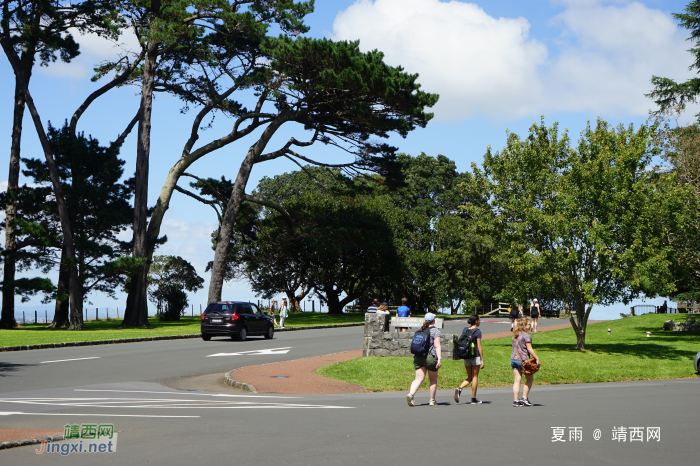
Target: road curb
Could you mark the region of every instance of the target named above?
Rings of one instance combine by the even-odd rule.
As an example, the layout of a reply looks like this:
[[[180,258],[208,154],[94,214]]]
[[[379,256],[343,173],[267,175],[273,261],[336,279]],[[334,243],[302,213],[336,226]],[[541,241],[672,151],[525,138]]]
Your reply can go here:
[[[64,440],[64,438],[61,434],[57,436],[39,437],[28,439],[24,439],[13,441],[4,442],[0,442],[0,450],[19,447],[23,446],[39,444],[43,441],[50,441],[52,442]]]
[[[86,341],[40,344],[36,345],[11,346],[7,347],[0,347],[0,352],[21,351],[56,348],[101,345],[141,342],[182,339],[201,338],[201,334],[187,334],[185,335],[173,335],[150,337]],[[305,330],[334,328],[364,326],[364,323],[353,323],[349,324],[341,324],[295,327],[289,327],[282,329],[276,329],[275,332],[283,332]]]
[[[257,391],[253,385],[241,382],[236,381],[231,378],[230,375],[235,369],[224,374],[225,378],[224,382],[228,385],[239,389],[253,393],[257,393]]]

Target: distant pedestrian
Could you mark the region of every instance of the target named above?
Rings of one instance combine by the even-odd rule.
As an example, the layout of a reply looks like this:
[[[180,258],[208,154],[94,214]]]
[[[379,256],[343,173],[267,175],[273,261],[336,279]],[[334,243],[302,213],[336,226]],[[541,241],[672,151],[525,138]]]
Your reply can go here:
[[[402,305],[397,309],[397,317],[410,317],[411,313],[410,309],[407,305],[408,301],[404,296],[401,300]],[[401,332],[406,332],[408,328],[404,327],[402,327],[398,329]]]
[[[278,328],[278,325],[275,314],[276,300],[272,300],[270,306],[268,313],[268,314],[273,320],[274,326]]]
[[[663,303],[663,305],[659,307],[659,311],[657,312],[664,314],[668,313],[668,307],[666,299]]]
[[[414,407],[414,397],[424,379],[427,371],[429,378],[429,393],[430,397],[429,406],[436,406],[435,398],[437,387],[438,371],[441,366],[441,331],[434,327],[436,314],[430,313],[425,314],[422,330],[429,329],[430,337],[430,347],[427,356],[414,355],[414,360],[415,378],[411,385],[407,400],[409,406]]]
[[[537,331],[538,319],[540,315],[540,307],[537,299],[535,298],[532,303],[530,310],[530,316],[532,320],[530,325],[532,331],[536,333]]]
[[[368,307],[367,312],[368,313],[376,313],[378,308],[378,299],[374,298],[372,302],[372,305]]]
[[[522,398],[518,398],[520,389],[523,372],[523,363],[529,359],[531,354],[539,368],[541,362],[533,349],[531,336],[528,332],[528,322],[527,318],[517,319],[512,342],[511,366],[514,374],[513,395],[514,396],[513,407],[526,406],[533,406],[529,399],[529,393],[532,387],[534,380],[534,374],[525,374],[526,382],[522,389],[523,394]]]
[[[463,360],[468,377],[462,383],[459,387],[455,389],[455,393],[454,398],[457,403],[459,402],[462,390],[471,383],[472,387],[472,393],[471,404],[481,404],[482,402],[476,398],[478,383],[478,376],[480,369],[484,368],[483,352],[481,343],[482,337],[482,333],[479,328],[480,324],[480,318],[476,315],[471,315],[468,320],[469,328],[463,330],[472,332],[472,341],[476,342],[475,348],[476,352],[473,358]]]
[[[521,312],[519,305],[517,306],[511,306],[507,309],[509,309],[509,316],[511,323],[511,331],[515,330],[514,329],[515,324],[516,320],[522,317]]]
[[[286,319],[288,316],[288,311],[287,298],[285,297],[286,298],[282,298],[282,302],[280,308],[279,315],[280,313],[280,328],[285,328],[284,326]]]

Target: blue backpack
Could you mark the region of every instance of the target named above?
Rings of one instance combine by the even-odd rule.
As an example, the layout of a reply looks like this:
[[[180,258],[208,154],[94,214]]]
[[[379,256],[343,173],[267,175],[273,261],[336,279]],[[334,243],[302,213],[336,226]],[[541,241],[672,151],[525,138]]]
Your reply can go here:
[[[411,353],[416,355],[423,356],[427,356],[429,352],[430,346],[430,328],[426,328],[418,331],[413,336],[410,349]]]

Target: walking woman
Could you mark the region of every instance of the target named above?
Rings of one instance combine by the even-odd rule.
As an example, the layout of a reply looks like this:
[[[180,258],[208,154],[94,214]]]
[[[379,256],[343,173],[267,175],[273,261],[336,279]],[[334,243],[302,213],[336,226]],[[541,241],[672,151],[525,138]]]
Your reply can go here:
[[[276,318],[274,311],[276,306],[276,300],[272,300],[270,304],[270,307],[268,312],[269,318],[270,316],[273,320],[274,324],[275,327],[279,327],[278,326]]]
[[[429,312],[425,314],[422,330],[429,328],[430,338],[430,343],[429,352],[427,356],[414,355],[415,380],[411,384],[410,391],[406,398],[409,406],[414,408],[414,396],[425,378],[426,372],[428,373],[429,381],[430,406],[436,406],[435,398],[437,387],[438,371],[441,366],[441,331],[434,327],[435,314]]]
[[[530,310],[530,316],[532,320],[530,326],[532,331],[536,333],[537,331],[538,319],[540,315],[540,307],[537,299],[535,298],[532,303]]]
[[[511,331],[513,331],[517,320],[518,319],[522,317],[522,309],[521,305],[517,304],[519,305],[513,305],[508,308],[509,310],[509,316],[511,323]]]
[[[473,358],[464,360],[465,368],[468,376],[459,387],[455,389],[455,393],[454,398],[456,403],[458,403],[463,389],[467,387],[471,382],[472,386],[472,393],[471,404],[481,404],[482,402],[476,398],[478,383],[478,376],[480,369],[484,368],[483,352],[481,343],[482,337],[482,333],[479,328],[480,322],[478,315],[471,315],[468,320],[469,327],[468,331],[472,331],[472,341],[476,341],[475,349],[476,353]]]
[[[280,315],[280,328],[284,328],[285,321],[288,316],[288,310],[287,299],[288,298],[284,297],[281,304],[279,313]]]
[[[528,331],[529,325],[527,318],[517,319],[512,342],[511,368],[512,367],[514,376],[513,393],[514,398],[513,407],[526,406],[533,406],[529,399],[529,393],[532,387],[534,379],[534,374],[525,374],[526,382],[523,386],[523,393],[522,398],[518,398],[520,389],[523,372],[523,362],[528,360],[530,356],[534,357],[538,368],[540,365],[540,361],[532,347],[532,340]]]

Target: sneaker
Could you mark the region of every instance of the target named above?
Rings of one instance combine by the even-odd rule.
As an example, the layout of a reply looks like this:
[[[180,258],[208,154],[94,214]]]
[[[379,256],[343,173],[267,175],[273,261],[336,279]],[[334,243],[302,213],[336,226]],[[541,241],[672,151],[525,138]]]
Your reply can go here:
[[[409,395],[406,396],[407,402],[409,407],[415,407],[414,400],[414,396],[409,394]]]
[[[524,398],[519,400],[519,403],[524,406],[533,406],[533,405],[528,399]]]
[[[454,398],[456,403],[459,403],[460,398],[462,390],[462,389],[458,387],[458,388],[455,389]]]
[[[430,399],[429,406],[435,406],[437,405],[436,400],[432,399],[431,401]]]
[[[482,401],[477,399],[478,398],[471,398],[471,404],[482,404]]]
[[[522,405],[520,401],[513,401],[513,405],[511,406],[516,407],[521,407]]]

